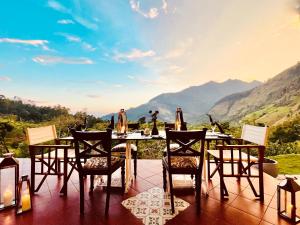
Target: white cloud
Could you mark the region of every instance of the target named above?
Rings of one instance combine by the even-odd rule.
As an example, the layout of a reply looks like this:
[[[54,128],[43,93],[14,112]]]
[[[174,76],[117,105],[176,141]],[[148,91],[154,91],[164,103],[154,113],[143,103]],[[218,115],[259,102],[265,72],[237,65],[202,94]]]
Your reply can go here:
[[[186,40],[179,43],[177,45],[175,48],[171,49],[162,56],[157,57],[154,59],[158,60],[162,60],[178,58],[186,54],[190,48],[191,48],[194,43],[194,42],[193,38],[187,38]]]
[[[0,76],[0,81],[11,81],[11,78],[7,76]]]
[[[55,33],[58,35],[65,37],[68,41],[73,42],[81,42],[81,38],[77,36],[66,33]]]
[[[124,61],[128,60],[130,61],[140,59],[147,57],[152,57],[156,55],[156,54],[153,50],[143,51],[139,49],[133,49],[129,52],[125,53],[116,53],[113,58],[117,61],[123,62]]]
[[[57,1],[53,0],[49,0],[47,5],[49,5],[47,6],[57,11],[59,11],[65,13],[70,13],[71,11],[71,10],[67,8]]]
[[[97,49],[90,44],[85,42],[82,42],[82,45],[83,49],[84,49],[91,52],[96,50]]]
[[[180,74],[184,71],[184,68],[176,65],[172,65],[170,66],[165,70],[164,70],[163,74],[169,75]]]
[[[162,10],[167,14],[168,12],[167,7],[168,9],[168,5],[167,0],[162,0]]]
[[[86,95],[88,98],[97,99],[102,97],[99,95],[91,94],[87,94],[89,95]]]
[[[31,59],[35,62],[43,65],[56,64],[94,64],[94,62],[90,59],[82,57],[77,58],[73,58],[56,56],[41,55],[33,58]]]
[[[3,43],[20,44],[26,45],[30,45],[36,47],[40,47],[44,50],[49,50],[49,49],[47,45],[49,42],[46,40],[26,40],[10,38],[0,38],[0,44],[1,42]]]
[[[55,33],[58,35],[65,37],[68,41],[73,42],[81,43],[82,47],[84,50],[92,52],[96,50],[97,49],[90,44],[81,40],[81,38],[75,35],[70,34],[66,33]]]
[[[158,9],[154,7],[149,9],[149,11],[147,12],[142,11],[140,8],[140,2],[135,0],[130,0],[129,2],[132,10],[140,14],[146,18],[153,19],[157,17],[159,15],[158,10]]]
[[[69,19],[61,19],[63,20],[58,20],[57,23],[60,24],[66,25],[69,24],[74,24],[74,21]]]
[[[148,17],[152,19],[157,17],[159,15],[158,10],[157,8],[151,8],[148,13],[148,15],[147,13]]]
[[[76,21],[83,26],[92,30],[96,30],[98,29],[98,25],[89,21],[86,19],[80,16],[75,15],[73,16]]]
[[[117,88],[121,88],[125,86],[121,84],[114,84],[113,87]]]
[[[60,12],[65,13],[73,17],[74,20],[83,26],[89,29],[96,30],[98,29],[98,25],[95,23],[91,22],[85,18],[84,18],[80,15],[75,13],[70,9],[67,8],[63,5],[57,1],[53,0],[48,0],[48,2],[47,6],[55,10]]]
[[[136,79],[135,78],[134,76],[130,75],[128,75],[128,78],[132,80]]]

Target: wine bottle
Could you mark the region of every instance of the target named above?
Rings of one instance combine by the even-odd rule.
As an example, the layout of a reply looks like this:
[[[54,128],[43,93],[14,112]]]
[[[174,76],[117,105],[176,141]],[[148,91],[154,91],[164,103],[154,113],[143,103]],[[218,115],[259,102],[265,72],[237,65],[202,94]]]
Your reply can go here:
[[[179,109],[181,108],[177,108],[176,110],[175,123],[175,130],[180,131],[181,129],[180,113]]]
[[[184,121],[183,116],[183,112],[181,108],[179,108],[180,110],[179,114],[180,113],[181,128],[181,130],[187,130],[187,127],[185,122]]]

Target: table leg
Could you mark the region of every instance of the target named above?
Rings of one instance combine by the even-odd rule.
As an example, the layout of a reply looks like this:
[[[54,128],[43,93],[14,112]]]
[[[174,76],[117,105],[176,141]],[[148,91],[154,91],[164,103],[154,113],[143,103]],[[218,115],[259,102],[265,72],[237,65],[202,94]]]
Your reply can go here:
[[[63,186],[60,192],[61,193],[64,195],[67,195],[67,183],[68,177],[67,179],[68,175],[68,160],[67,162],[68,158],[68,149],[65,148],[64,151],[64,155],[63,170],[64,170],[63,175]]]
[[[207,166],[206,156],[207,154],[207,150],[204,150],[204,158],[203,165],[202,180],[202,193],[206,195],[207,197],[208,195],[208,185],[207,185],[208,183],[206,166]]]
[[[125,161],[126,163],[125,178],[125,193],[127,193],[131,184],[132,179],[131,166],[131,144],[129,140],[127,140],[126,143],[126,157]]]

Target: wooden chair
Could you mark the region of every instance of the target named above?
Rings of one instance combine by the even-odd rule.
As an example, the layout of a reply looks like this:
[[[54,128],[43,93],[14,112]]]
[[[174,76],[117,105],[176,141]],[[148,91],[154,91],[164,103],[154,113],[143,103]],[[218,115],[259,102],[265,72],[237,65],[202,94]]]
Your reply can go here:
[[[136,178],[137,174],[137,159],[138,143],[138,139],[137,141],[136,139],[135,144],[131,144],[131,151],[132,157],[134,161],[134,175]],[[126,151],[126,143],[124,142],[118,144],[112,148],[112,152],[120,152],[125,153]],[[132,123],[128,124],[128,129],[131,130],[139,130],[139,123]]]
[[[107,185],[106,192],[107,190],[106,200],[105,215],[108,215],[110,195],[111,189],[111,177],[114,172],[121,167],[122,193],[125,189],[125,159],[117,157],[111,155],[111,130],[109,129],[106,131],[97,131],[93,132],[83,131],[78,131],[72,130],[72,134],[74,138],[76,161],[77,166],[79,175],[80,187],[80,213],[84,215],[84,177],[91,174],[90,179],[90,191],[93,191],[94,185],[94,175],[107,175]],[[86,160],[85,164],[82,160]],[[79,150],[83,148],[83,151]]]
[[[169,129],[170,130],[175,130],[175,123],[170,123],[166,122],[164,123],[165,129],[165,130]],[[177,148],[180,146],[176,143],[171,143],[170,148],[173,149]],[[167,147],[165,147],[163,151],[163,156],[166,156],[167,152]],[[184,122],[185,124],[186,127],[186,122]]]
[[[208,156],[211,155],[216,166],[216,167],[212,173],[210,173],[210,166],[208,166],[208,174],[210,180],[214,174],[218,171],[220,178],[220,188],[221,200],[228,196],[228,192],[224,181],[224,177],[235,177],[239,179],[244,176],[248,181],[251,188],[255,196],[259,198],[262,202],[264,199],[263,172],[263,165],[265,148],[267,139],[267,135],[268,131],[267,127],[261,127],[249,125],[244,125],[242,131],[241,138],[228,139],[228,141],[236,141],[238,144],[226,145],[224,141],[222,145],[217,145],[215,150],[208,150]],[[251,178],[259,178],[259,194],[256,190],[252,182]],[[230,173],[224,173],[224,165],[230,165]],[[258,174],[253,171],[253,165],[258,165]],[[210,161],[212,160],[208,160],[208,165],[213,162]],[[251,153],[255,153],[256,155],[252,157]]]
[[[174,131],[167,129],[166,132],[167,156],[163,157],[162,163],[163,167],[163,187],[166,192],[167,181],[166,174],[168,172],[170,192],[172,213],[175,213],[172,174],[189,174],[195,176],[196,202],[198,211],[200,211],[201,205],[201,183],[203,166],[204,156],[204,149],[206,129],[199,131]],[[171,148],[172,143],[178,144],[178,148]],[[200,149],[196,149],[195,144],[198,144],[199,148]]]
[[[60,192],[64,194],[67,194],[66,184],[69,178],[67,175],[67,165],[70,164],[72,172],[75,168],[75,150],[69,145],[62,145],[57,137],[55,125],[51,125],[47,126],[35,128],[27,128],[26,133],[27,141],[29,145],[29,150],[31,161],[31,188],[33,193],[38,192],[48,175],[55,175],[59,176],[64,175],[64,185]],[[42,179],[35,189],[35,175],[43,175]],[[65,163],[63,167],[64,171],[61,173],[61,162]],[[55,144],[47,144],[51,142]],[[38,166],[39,171],[36,171]]]
[[[175,123],[170,123],[166,122],[164,123],[165,129],[167,129],[174,130],[175,128]],[[188,125],[186,124],[188,123],[184,122],[185,127]]]

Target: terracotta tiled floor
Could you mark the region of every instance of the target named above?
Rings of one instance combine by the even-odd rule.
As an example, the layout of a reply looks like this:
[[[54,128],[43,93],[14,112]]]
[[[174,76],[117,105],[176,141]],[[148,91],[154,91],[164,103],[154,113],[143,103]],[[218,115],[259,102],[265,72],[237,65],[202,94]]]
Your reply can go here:
[[[60,180],[54,176],[47,178],[41,189],[33,198],[33,211],[16,216],[13,210],[4,211],[0,213],[0,225],[20,224],[33,225],[60,225],[64,224],[69,225],[97,224],[128,225],[143,224],[126,209],[121,204],[122,200],[135,195],[156,186],[162,187],[162,169],[160,160],[138,160],[138,177],[134,180],[128,193],[123,195],[118,192],[114,192],[111,196],[109,218],[104,218],[104,210],[106,193],[100,188],[95,189],[92,194],[88,194],[88,188],[86,188],[85,201],[85,213],[82,217],[79,212],[79,187],[78,183],[77,172],[74,172],[68,186],[68,196],[64,197],[59,195],[59,191],[62,185],[62,179]],[[209,193],[209,197],[202,196],[202,210],[200,215],[196,214],[194,194],[193,190],[177,190],[175,195],[189,202],[192,205],[166,224],[182,224],[213,225],[217,224],[232,225],[250,225],[262,224],[266,225],[275,224],[289,224],[284,220],[278,218],[276,208],[276,196],[275,192],[277,181],[265,174],[265,201],[262,203],[255,199],[247,182],[243,180],[239,183],[234,179],[229,178],[225,180],[227,186],[230,193],[229,199],[221,202],[219,194],[219,183],[217,175],[208,185]],[[29,174],[30,163],[28,159],[22,159],[20,162],[21,174]]]

